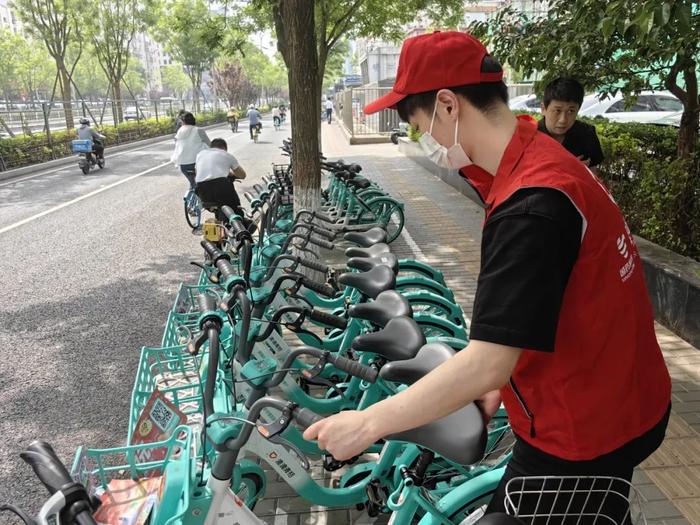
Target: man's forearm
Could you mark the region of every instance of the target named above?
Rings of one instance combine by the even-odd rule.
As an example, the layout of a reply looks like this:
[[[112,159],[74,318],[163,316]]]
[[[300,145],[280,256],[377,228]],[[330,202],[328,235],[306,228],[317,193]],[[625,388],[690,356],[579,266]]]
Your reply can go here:
[[[466,348],[410,387],[398,394],[368,408],[367,412],[372,416],[371,421],[377,426],[371,430],[379,438],[426,424],[445,416],[473,401],[488,392],[501,387],[507,382],[521,353],[520,349],[473,340]]]

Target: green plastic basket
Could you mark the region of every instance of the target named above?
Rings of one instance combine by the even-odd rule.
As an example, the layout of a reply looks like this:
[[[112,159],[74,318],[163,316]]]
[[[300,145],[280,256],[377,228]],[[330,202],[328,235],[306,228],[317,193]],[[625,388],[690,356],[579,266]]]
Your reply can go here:
[[[203,413],[203,393],[205,378],[204,373],[209,353],[203,351],[196,359],[189,355],[185,346],[170,347],[142,348],[140,360],[132,395],[129,418],[128,439],[131,443],[131,438],[143,410],[152,394],[156,388],[187,417],[186,425],[198,433],[201,428]],[[223,374],[217,373],[215,410],[227,413],[231,410],[230,400],[222,378]]]
[[[72,478],[83,484],[91,495],[96,495],[106,490],[110,481],[114,479],[129,479],[136,480],[156,475],[165,474],[160,500],[157,506],[153,509],[149,523],[153,525],[178,525],[183,523],[185,515],[190,503],[191,477],[192,473],[190,455],[192,443],[192,432],[189,427],[181,426],[176,428],[171,438],[160,442],[104,449],[91,449],[81,446],[76,453],[71,472]],[[149,461],[150,453],[166,450],[164,459]]]

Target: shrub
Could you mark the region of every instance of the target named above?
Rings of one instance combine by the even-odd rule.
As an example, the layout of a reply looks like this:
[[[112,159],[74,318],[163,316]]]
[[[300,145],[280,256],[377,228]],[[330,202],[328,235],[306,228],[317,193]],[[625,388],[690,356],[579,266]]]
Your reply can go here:
[[[76,138],[75,131],[52,131],[50,143],[46,133],[35,133],[31,135],[19,135],[15,137],[0,140],[0,170],[11,169],[73,155],[70,145],[72,140]],[[174,133],[175,129],[175,121],[173,117],[161,117],[157,120],[152,118],[136,121],[123,122],[117,125],[105,125],[100,128],[100,132],[106,136],[106,143],[107,147],[139,140],[164,136]],[[215,111],[196,115],[197,125],[206,126],[226,121],[226,111]]]

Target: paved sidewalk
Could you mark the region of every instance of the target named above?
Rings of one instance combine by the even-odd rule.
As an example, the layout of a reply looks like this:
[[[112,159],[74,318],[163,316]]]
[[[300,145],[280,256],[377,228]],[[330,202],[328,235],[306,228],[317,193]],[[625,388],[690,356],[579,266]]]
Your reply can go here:
[[[483,211],[451,187],[402,155],[393,144],[349,146],[337,126],[323,124],[323,150],[325,155],[358,163],[363,166],[363,173],[380,184],[391,194],[406,203],[406,226],[402,235],[392,245],[392,251],[400,257],[410,257],[429,262],[443,271],[467,317],[471,316],[480,258],[481,227],[483,219]],[[673,410],[666,440],[660,449],[637,470],[633,480],[645,499],[644,508],[648,521],[654,524],[681,525],[690,523],[700,525],[700,351],[657,324],[657,333],[673,379]],[[335,525],[350,523],[374,523],[365,514],[354,509],[324,511],[295,496],[286,485],[278,481],[269,485],[266,497],[255,511],[273,524],[324,523]],[[317,470],[319,477],[325,476],[321,470]]]

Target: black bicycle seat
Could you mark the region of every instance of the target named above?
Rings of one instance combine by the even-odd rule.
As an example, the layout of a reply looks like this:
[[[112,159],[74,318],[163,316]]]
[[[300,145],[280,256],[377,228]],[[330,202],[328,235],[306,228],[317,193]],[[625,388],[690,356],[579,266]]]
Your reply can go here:
[[[370,247],[379,243],[386,243],[387,237],[387,232],[382,228],[378,227],[374,227],[366,231],[362,232],[355,231],[344,234],[343,238],[348,241],[363,247]]]
[[[481,412],[473,402],[443,418],[417,428],[387,436],[386,440],[406,441],[429,449],[451,461],[463,465],[469,465],[482,458],[486,447],[487,435]],[[379,373],[382,378],[408,384],[416,381],[450,358],[455,353],[452,349],[441,343],[431,343],[422,347],[414,358],[406,361],[394,361],[383,366]]]
[[[354,257],[347,260],[347,267],[361,271],[368,271],[376,267],[381,265],[390,267],[395,274],[398,274],[399,268],[398,258],[393,254],[388,252],[377,257]]]
[[[369,352],[379,355],[391,361],[409,360],[415,357],[420,349],[426,344],[426,340],[418,324],[411,318],[401,315],[390,320],[382,330],[357,336],[352,343],[351,348],[358,351]]]
[[[384,266],[378,266],[368,272],[358,273],[345,273],[338,278],[338,282],[344,285],[357,289],[363,295],[373,299],[377,297],[381,292],[394,289],[396,284],[396,277],[391,268]]]
[[[377,257],[386,253],[390,253],[390,249],[388,245],[383,243],[379,243],[367,248],[361,247],[351,247],[345,250],[345,257]]]
[[[367,303],[361,303],[351,306],[348,310],[349,316],[366,320],[378,326],[383,327],[392,319],[401,316],[412,317],[413,313],[410,304],[407,299],[394,290],[388,290],[379,294],[374,301]]]
[[[405,384],[411,384],[417,381],[455,354],[455,351],[450,347],[442,343],[431,343],[423,346],[413,358],[406,360],[389,363],[382,367],[379,375],[385,380]]]
[[[371,181],[367,180],[369,179],[363,179],[351,178],[347,180],[346,179],[346,183],[351,186],[353,186],[357,189],[363,189],[367,188],[371,185]]]

